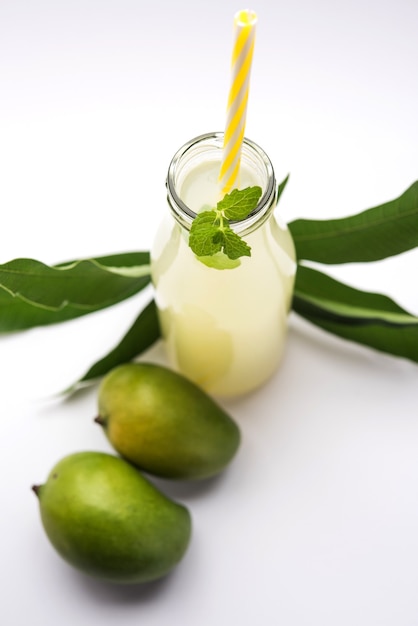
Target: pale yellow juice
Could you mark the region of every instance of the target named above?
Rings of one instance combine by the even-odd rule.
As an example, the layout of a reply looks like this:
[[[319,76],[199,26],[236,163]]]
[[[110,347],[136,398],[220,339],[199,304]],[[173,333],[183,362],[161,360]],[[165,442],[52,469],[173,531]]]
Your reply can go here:
[[[207,266],[197,259],[188,245],[188,231],[168,216],[157,234],[152,254],[152,273],[163,336],[168,354],[173,366],[214,395],[229,396],[246,393],[259,386],[271,376],[281,360],[285,344],[288,312],[290,307],[296,267],[293,243],[287,227],[270,216],[262,225],[243,237],[251,247],[251,257],[242,257],[240,265],[232,269],[216,269]],[[218,177],[220,160],[212,159],[197,166],[187,173],[179,183],[179,196],[188,207],[196,213],[216,204],[219,199]],[[261,184],[250,168],[243,163],[238,187]]]

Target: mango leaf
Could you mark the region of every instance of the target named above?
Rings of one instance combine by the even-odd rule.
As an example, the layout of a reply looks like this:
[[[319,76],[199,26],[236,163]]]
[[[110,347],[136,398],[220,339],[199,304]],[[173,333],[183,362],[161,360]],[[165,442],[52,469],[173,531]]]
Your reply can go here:
[[[288,182],[290,174],[288,174],[282,182],[278,185],[277,192],[277,203],[278,203],[285,188]]]
[[[375,261],[405,252],[418,246],[418,180],[399,197],[399,198],[352,216],[338,219],[320,220],[298,219],[288,225],[294,239],[298,260],[304,259],[329,264]]]
[[[153,345],[160,338],[160,331],[156,308],[155,301],[151,299],[151,302],[143,309],[127,332],[116,347],[115,347],[105,356],[91,366],[78,382],[66,391],[72,391],[82,384],[96,379],[104,375],[118,365],[131,361]]]
[[[87,311],[83,309],[78,309],[69,305],[58,311],[42,308],[31,304],[1,289],[0,290],[0,333],[19,331],[41,326],[63,322],[72,319],[85,315]]]
[[[346,339],[360,343],[384,352],[418,362],[418,317],[409,313],[385,295],[365,292],[346,285],[314,269],[299,264],[292,307],[295,312],[321,328]]]
[[[0,266],[0,332],[18,331],[37,326],[61,322],[87,314],[117,303],[133,295],[150,283],[149,252],[133,252],[68,262],[50,267],[33,259],[17,259]]]

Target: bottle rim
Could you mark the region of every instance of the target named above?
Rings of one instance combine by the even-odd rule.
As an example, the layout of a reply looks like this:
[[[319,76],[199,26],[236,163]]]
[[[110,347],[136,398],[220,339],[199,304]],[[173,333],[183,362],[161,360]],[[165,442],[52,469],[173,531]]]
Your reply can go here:
[[[197,214],[186,205],[178,194],[176,186],[178,172],[185,160],[193,158],[193,151],[206,144],[208,148],[222,150],[224,132],[213,132],[200,135],[188,141],[177,150],[170,163],[166,179],[167,197],[168,203],[175,218],[180,225],[189,230]],[[231,227],[236,231],[244,234],[252,231],[255,227],[259,227],[270,215],[276,204],[277,198],[277,193],[274,169],[268,156],[260,146],[248,138],[244,138],[242,146],[242,158],[249,157],[257,159],[257,164],[263,168],[265,174],[266,184],[259,202],[254,210],[244,219],[230,222]]]

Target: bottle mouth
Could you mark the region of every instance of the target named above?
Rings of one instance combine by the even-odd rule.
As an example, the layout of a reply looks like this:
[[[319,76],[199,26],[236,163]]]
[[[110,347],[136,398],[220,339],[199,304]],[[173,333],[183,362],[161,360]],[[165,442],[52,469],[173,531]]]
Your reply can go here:
[[[179,194],[179,190],[186,175],[200,164],[210,160],[221,160],[224,134],[220,132],[202,134],[192,139],[183,145],[175,154],[169,166],[166,183],[168,203],[175,218],[180,225],[189,230],[197,214],[182,199]],[[241,162],[251,169],[257,179],[257,183],[262,189],[262,195],[256,208],[244,219],[230,222],[231,227],[237,232],[244,234],[252,231],[255,225],[259,226],[267,219],[276,204],[277,194],[275,178],[273,167],[269,158],[262,148],[249,139],[244,138],[241,151]]]

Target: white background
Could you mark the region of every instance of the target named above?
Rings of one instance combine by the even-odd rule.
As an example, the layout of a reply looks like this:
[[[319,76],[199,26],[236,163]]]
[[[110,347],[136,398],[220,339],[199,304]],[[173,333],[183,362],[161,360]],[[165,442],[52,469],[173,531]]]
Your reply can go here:
[[[81,450],[111,450],[95,423],[97,387],[89,389],[67,401],[51,401],[50,396],[78,378],[121,337],[145,301],[143,295],[74,323],[0,337],[1,424],[0,619],[3,626],[43,625],[252,626],[417,626],[418,618],[418,366],[334,338],[291,315],[287,351],[282,367],[264,388],[247,397],[222,403],[242,426],[243,444],[234,462],[221,478],[196,485],[166,483],[163,488],[190,508],[194,522],[193,540],[184,561],[166,580],[140,587],[115,587],[84,577],[61,561],[44,536],[31,484],[40,483],[62,455]],[[187,140],[206,131],[222,130],[228,89],[233,13],[244,7],[229,0],[163,2],[136,0],[0,0],[0,159],[1,263],[25,255],[51,264],[74,258],[149,248],[156,228],[166,208],[164,180],[171,155]],[[259,16],[246,134],[270,154],[279,180],[292,173],[279,207],[285,219],[335,217],[350,214],[395,198],[418,178],[417,0],[331,0],[280,2],[256,0],[252,6]],[[417,251],[375,265],[328,268],[332,274],[358,287],[387,293],[410,311],[418,313]],[[146,358],[165,361],[159,345]]]

